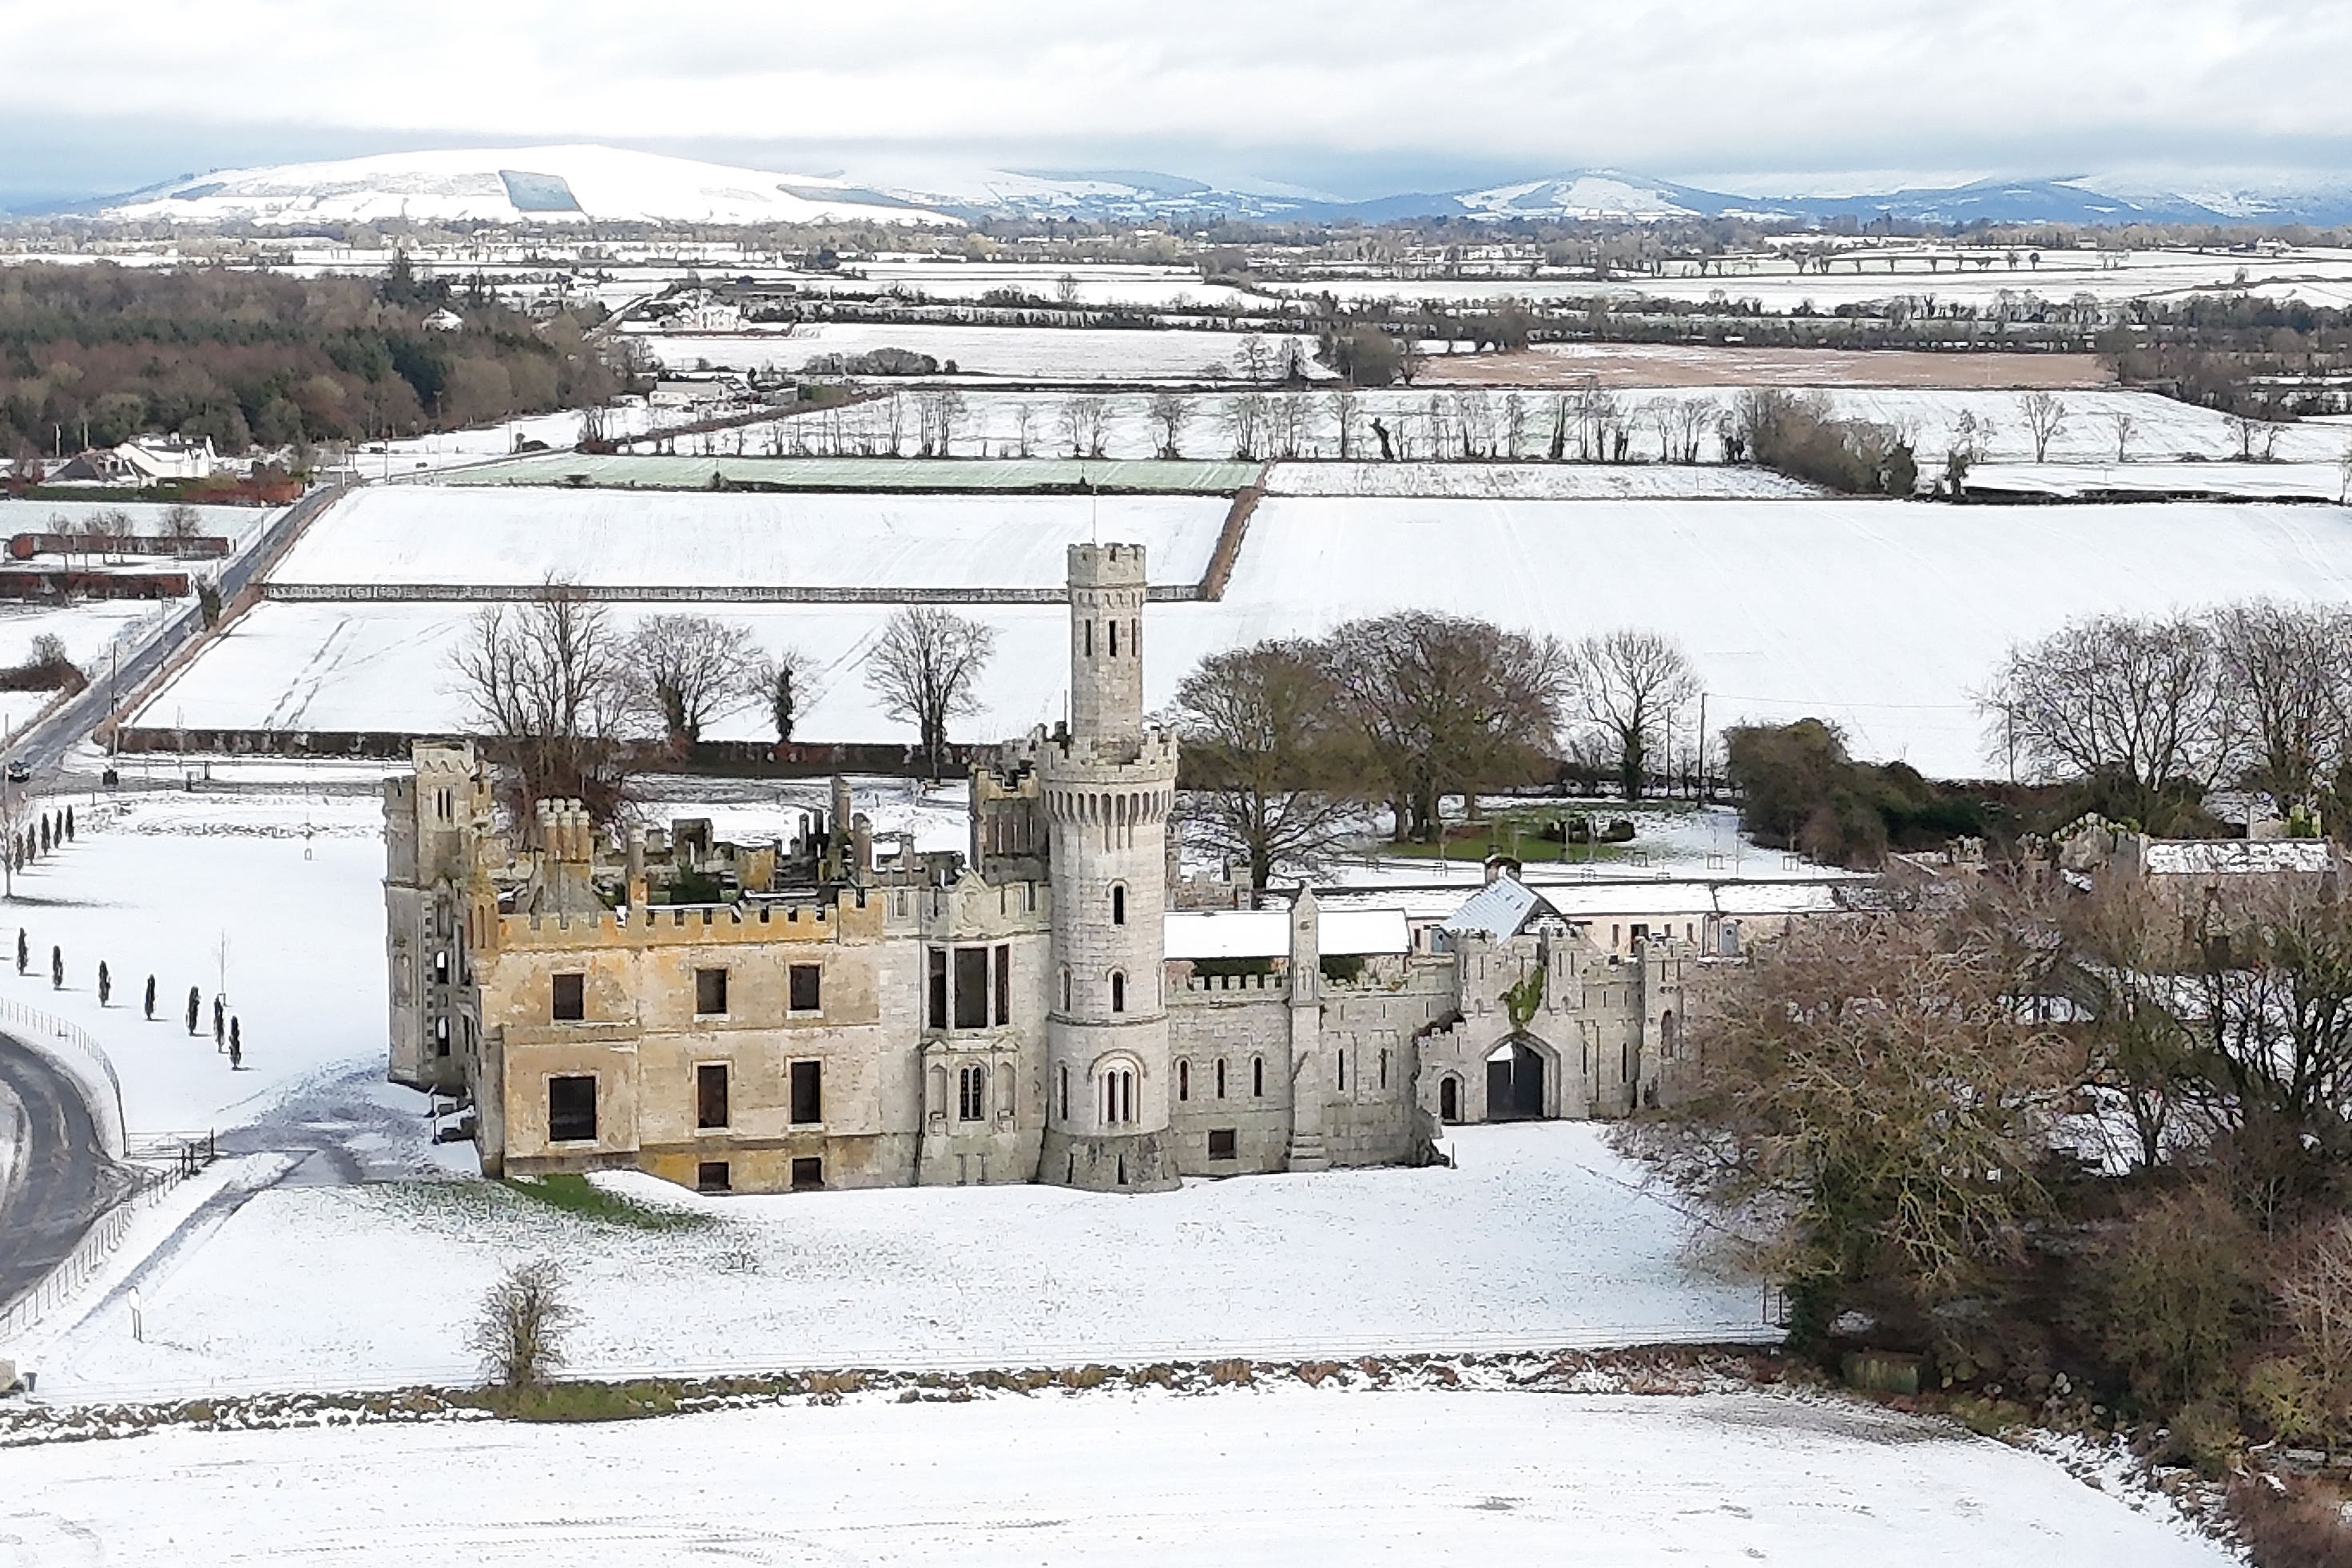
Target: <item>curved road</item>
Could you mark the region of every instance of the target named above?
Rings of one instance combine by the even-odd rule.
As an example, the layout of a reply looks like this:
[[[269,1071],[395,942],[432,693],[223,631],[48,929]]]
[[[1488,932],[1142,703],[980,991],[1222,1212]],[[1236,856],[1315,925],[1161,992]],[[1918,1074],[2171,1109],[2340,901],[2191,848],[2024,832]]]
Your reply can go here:
[[[22,1104],[28,1125],[27,1145],[17,1151],[19,1169],[5,1208],[0,1208],[0,1309],[34,1287],[70,1251],[98,1215],[121,1194],[121,1174],[102,1152],[102,1145],[79,1083],[48,1059],[12,1037],[0,1034],[0,1094]]]

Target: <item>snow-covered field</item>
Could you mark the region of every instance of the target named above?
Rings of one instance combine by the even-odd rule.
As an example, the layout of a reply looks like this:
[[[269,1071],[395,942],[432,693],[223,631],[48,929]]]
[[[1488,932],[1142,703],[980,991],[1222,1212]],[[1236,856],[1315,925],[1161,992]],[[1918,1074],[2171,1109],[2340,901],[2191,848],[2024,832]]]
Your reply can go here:
[[[520,441],[535,441],[558,451],[571,449],[582,440],[585,413],[575,409],[548,414],[525,416],[488,426],[373,442],[350,449],[347,469],[365,479],[389,479],[491,460],[513,455]],[[604,410],[601,416],[606,436],[615,439],[644,434],[660,424],[683,423],[687,416],[653,408],[641,399],[632,399]]]
[[[1533,459],[1546,453],[1560,392],[1449,383],[1357,392],[1350,455],[1368,461],[1381,450],[1370,422],[1381,421],[1397,459],[1419,461],[1460,455],[1466,440],[1480,454]],[[2129,462],[2233,459],[2245,446],[2222,413],[2143,392],[2081,388],[2055,392],[2063,417],[2048,445],[2047,459],[2058,463],[2114,463],[2118,450],[2117,416],[2130,422],[2122,442]],[[1166,435],[1150,413],[1151,394],[1043,392],[965,389],[953,448],[963,455],[1051,456],[1071,453],[1074,437],[1064,423],[1076,397],[1100,397],[1102,455],[1115,459],[1159,456]],[[1176,444],[1180,457],[1224,459],[1245,448],[1255,457],[1338,458],[1339,417],[1331,392],[1243,388],[1188,394]],[[1976,420],[1975,447],[1986,461],[2033,461],[2034,446],[2020,392],[1995,389],[1834,388],[1823,392],[1837,415],[1885,423],[1908,434],[1924,466],[1935,466],[1955,443],[1963,415]],[[678,453],[773,455],[891,455],[893,428],[900,454],[915,451],[922,392],[898,389],[866,402],[675,439]],[[1720,429],[1735,412],[1741,387],[1619,388],[1610,393],[1612,422],[1630,432],[1630,456],[1654,463],[1672,451],[1658,418],[1702,404],[1698,455],[1711,465],[1722,456]],[[2338,423],[2309,420],[2277,427],[2275,458],[2332,464],[2347,448],[2348,433]],[[1567,452],[1579,451],[1572,424]],[[1465,360],[1465,375],[1482,361]]]
[[[68,532],[88,527],[91,518],[100,513],[119,512],[131,517],[135,533],[162,533],[165,513],[173,509],[170,504],[152,501],[57,500],[10,498],[0,493],[0,538],[25,532]],[[192,507],[200,520],[199,532],[242,541],[278,517],[283,508],[209,505]]]
[[[2157,496],[2201,493],[2260,499],[2312,499],[2341,503],[2350,482],[2343,466],[2335,462],[2254,463],[2232,462],[2063,463],[1990,463],[1971,468],[1967,481],[1970,488],[2068,497],[2093,492]]]
[[[591,1425],[454,1424],[220,1433],[173,1430],[139,1441],[71,1443],[0,1452],[0,1484],[20,1500],[0,1542],[0,1563],[216,1562],[348,1563],[359,1568],[460,1562],[479,1568],[630,1568],[647,1563],[1008,1568],[1047,1563],[1382,1568],[1537,1563],[1571,1568],[1681,1568],[1764,1562],[1826,1568],[1969,1568],[2064,1563],[2072,1568],[2219,1568],[2237,1559],[2143,1502],[2085,1486],[2052,1462],[1988,1438],[1852,1404],[1761,1394],[1664,1396],[1311,1390],[1294,1384],[1193,1396],[1118,1393],[989,1396],[965,1404],[849,1402]]]
[[[272,573],[272,581],[293,584],[537,584],[554,575],[580,584],[638,588],[748,585],[823,588],[1058,588],[1066,579],[1066,545],[1096,538],[1145,543],[1153,582],[1196,583],[1205,570],[1229,503],[1221,497],[1016,497],[814,493],[744,493],[398,486],[359,490],[320,517]]]
[[[1113,329],[848,323],[818,323],[782,332],[727,336],[648,335],[637,339],[667,366],[797,371],[813,356],[897,347],[956,363],[959,375],[1043,381],[1192,381],[1238,376],[1243,334],[1181,329]],[[1330,371],[1312,363],[1313,339],[1299,338],[1309,375],[1329,376]],[[1270,333],[1261,340],[1277,365],[1288,339]]]
[[[2006,767],[1987,750],[1974,697],[2010,643],[2096,612],[2158,612],[2263,594],[2296,600],[2352,598],[2352,515],[2335,507],[2239,506],[1948,507],[1880,501],[1547,501],[1271,497],[1257,508],[1223,601],[1155,605],[1147,641],[1147,701],[1160,706],[1204,653],[1268,637],[1315,633],[1351,616],[1420,606],[1571,636],[1626,625],[1660,629],[1681,639],[1710,690],[1709,727],[1817,716],[1843,724],[1859,756],[1905,758],[1931,774],[1970,777]],[[462,716],[446,660],[468,612],[462,605],[264,602],[147,704],[137,722],[163,727],[444,732]],[[862,679],[864,659],[891,605],[711,606],[766,647],[800,646],[822,667],[802,734],[830,741],[912,741],[911,731],[885,718]],[[982,710],[955,727],[959,737],[1003,738],[1062,716],[1067,655],[1066,612],[1053,604],[971,606],[998,632],[996,653],[978,688]],[[747,711],[717,727],[714,737],[762,738],[770,733]],[[616,605],[624,620],[657,607]]]
[[[1503,500],[1764,499],[1820,498],[1820,491],[1768,469],[1723,465],[1397,462],[1279,462],[1269,467],[1265,486],[1267,496],[1483,498]]]
[[[1778,1339],[1755,1283],[1706,1275],[1684,1255],[1689,1225],[1589,1123],[1462,1128],[1458,1168],[1369,1169],[1202,1182],[1140,1202],[1034,1186],[891,1189],[709,1199],[635,1172],[597,1178],[646,1201],[709,1218],[691,1229],[651,1230],[583,1219],[476,1179],[274,1188],[255,1195],[198,1247],[175,1253],[140,1281],[147,1337],[132,1341],[126,1301],[112,1296],[58,1314],[23,1343],[19,1359],[40,1368],[42,1392],[69,1401],[215,1390],[369,1387],[469,1379],[460,1325],[503,1268],[522,1258],[561,1256],[581,1313],[572,1349],[581,1375],[770,1369],[798,1365],[1011,1366],[1204,1358]]]
[[[0,666],[19,664],[28,658],[33,642],[43,634],[54,634],[64,640],[68,659],[92,674],[103,674],[110,648],[121,638],[126,647],[185,606],[186,601],[90,600],[56,607],[24,601],[0,601]]]
[[[1821,311],[1906,296],[1933,298],[1940,307],[1963,302],[1989,308],[2004,293],[2063,302],[2086,294],[2103,302],[2183,296],[2192,291],[2235,285],[2242,272],[2248,284],[2265,290],[2322,288],[2352,281],[2352,251],[2311,248],[2274,256],[2214,252],[2150,250],[2129,253],[2119,266],[2104,266],[2096,251],[2044,251],[2040,266],[2007,267],[2004,253],[1990,256],[1990,267],[1958,267],[1948,252],[1931,273],[1924,252],[1895,255],[1896,270],[1890,272],[1885,248],[1861,256],[1838,256],[1828,274],[1796,272],[1790,261],[1733,261],[1728,275],[1633,277],[1600,284],[1587,278],[1315,278],[1266,284],[1274,292],[1300,295],[1335,294],[1342,303],[1393,298],[1468,304],[1510,298],[1545,301],[1603,297],[1706,301],[1716,297],[1760,300],[1768,310],[1783,313],[1808,302]]]

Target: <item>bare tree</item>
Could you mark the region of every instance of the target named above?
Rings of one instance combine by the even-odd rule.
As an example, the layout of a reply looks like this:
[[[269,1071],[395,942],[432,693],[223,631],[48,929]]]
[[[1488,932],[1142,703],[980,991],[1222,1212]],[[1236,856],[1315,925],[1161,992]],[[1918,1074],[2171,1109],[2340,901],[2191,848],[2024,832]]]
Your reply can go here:
[[[2217,687],[2235,757],[2242,756],[2250,765],[2246,782],[2269,793],[2283,815],[2312,805],[2323,772],[2343,754],[2347,706],[2352,706],[2352,616],[2340,610],[2250,601],[2223,607],[2210,617]]]
[[[2035,463],[2047,462],[2050,444],[2066,427],[2068,411],[2063,402],[2053,393],[2043,389],[2023,393],[2020,399],[2020,408],[2032,444]]]
[[[2352,444],[2347,444],[2337,459],[2337,466],[2339,476],[2339,504],[2352,506]]]
[[[1234,456],[1244,460],[1255,459],[1267,434],[1267,400],[1264,394],[1253,392],[1236,394],[1224,400],[1221,419],[1233,441]]]
[[[2165,786],[2185,779],[2210,785],[2225,761],[2225,717],[2214,678],[2215,653],[2211,633],[2202,622],[2185,617],[2157,621],[2105,616],[2078,621],[2036,642],[2012,646],[1983,702],[1991,720],[1989,741],[2042,779],[2108,778],[2127,787],[2152,810]]]
[[[1519,785],[1539,775],[1559,736],[1559,699],[1569,658],[1554,639],[1507,631],[1481,621],[1419,612],[1402,612],[1340,626],[1326,640],[1321,655],[1339,693],[1343,710],[1363,734],[1370,768],[1381,779],[1396,809],[1396,836],[1433,839],[1439,831],[1440,804],[1444,794]]]
[[[1150,418],[1159,432],[1158,454],[1162,459],[1174,460],[1181,457],[1181,435],[1192,413],[1192,403],[1185,394],[1173,391],[1162,391],[1152,395],[1148,405]]]
[[[1108,399],[1097,394],[1078,394],[1065,401],[1056,422],[1064,439],[1069,444],[1069,455],[1075,458],[1102,458],[1105,455],[1109,416]]]
[[[1186,678],[1177,694],[1173,715],[1183,739],[1182,818],[1195,843],[1247,863],[1253,894],[1264,891],[1276,868],[1311,862],[1346,832],[1357,812],[1348,792],[1359,776],[1360,738],[1341,716],[1336,689],[1316,646],[1302,643],[1270,642],[1213,654]]]
[[[560,1265],[551,1258],[512,1266],[485,1297],[467,1334],[467,1347],[479,1357],[486,1379],[506,1393],[514,1394],[542,1385],[566,1361],[564,1340],[578,1313],[564,1299],[564,1282]]]
[[[1345,461],[1353,459],[1362,415],[1359,395],[1351,389],[1343,388],[1329,393],[1326,403],[1337,432],[1339,459]],[[2352,489],[2352,447],[2347,447],[2345,462],[2347,489]]]
[[[1586,723],[1603,732],[1615,745],[1620,781],[1628,800],[1639,800],[1645,789],[1653,750],[1661,747],[1677,711],[1698,696],[1699,683],[1680,646],[1673,639],[1655,632],[1626,629],[1583,638],[1574,648],[1568,677],[1572,703]]]
[[[516,775],[520,821],[532,821],[531,803],[548,798],[578,798],[598,819],[608,819],[620,805],[628,763],[622,732],[631,689],[626,642],[602,606],[583,599],[570,583],[551,580],[520,604],[490,604],[475,615],[452,658],[452,669],[487,753]]]
[[[787,646],[756,662],[751,669],[748,688],[765,709],[776,731],[779,743],[792,743],[797,725],[814,695],[813,685],[820,667],[816,660],[799,648]]]
[[[684,748],[699,742],[707,725],[740,706],[750,693],[747,677],[754,666],[757,654],[748,632],[702,615],[663,614],[646,617],[630,640],[626,655],[633,695],[641,711],[659,724],[672,747]]]
[[[1240,338],[1236,345],[1235,357],[1242,379],[1255,382],[1266,380],[1272,364],[1272,354],[1263,337],[1255,333],[1246,333]]]
[[[950,719],[978,711],[976,684],[993,650],[995,630],[986,624],[933,606],[918,605],[902,608],[890,620],[869,656],[866,684],[882,701],[887,716],[916,725],[929,779],[935,781],[944,775],[948,749],[947,728]]]
[[[1035,410],[1032,403],[1024,398],[1016,401],[1013,409],[1016,456],[1025,459],[1032,456]]]
[[[2110,413],[2109,419],[2115,434],[2116,460],[2120,464],[2128,462],[2130,444],[2137,428],[2137,420],[2128,409],[2119,409]]]
[[[163,536],[179,546],[202,536],[202,519],[195,508],[184,503],[175,503],[163,513],[162,521]]]

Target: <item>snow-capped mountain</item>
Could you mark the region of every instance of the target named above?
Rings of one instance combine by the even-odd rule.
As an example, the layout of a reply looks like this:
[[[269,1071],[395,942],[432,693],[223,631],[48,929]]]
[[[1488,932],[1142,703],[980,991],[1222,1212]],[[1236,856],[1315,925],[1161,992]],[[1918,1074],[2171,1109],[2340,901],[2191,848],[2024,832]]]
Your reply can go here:
[[[738,225],[853,221],[949,225],[958,220],[893,197],[820,177],[782,174],[593,145],[411,152],[221,172],[158,185],[105,203],[97,215],[131,221],[245,222],[271,225],[386,221],[520,223],[587,222]]]

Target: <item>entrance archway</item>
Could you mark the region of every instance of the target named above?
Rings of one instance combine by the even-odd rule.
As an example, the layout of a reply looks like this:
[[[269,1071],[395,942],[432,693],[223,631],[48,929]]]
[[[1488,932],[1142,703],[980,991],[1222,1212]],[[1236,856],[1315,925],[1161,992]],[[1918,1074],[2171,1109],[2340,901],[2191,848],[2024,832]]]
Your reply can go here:
[[[1440,1117],[1442,1123],[1449,1124],[1459,1123],[1462,1119],[1461,1094],[1461,1082],[1459,1079],[1449,1074],[1440,1082]]]
[[[1545,1064],[1543,1056],[1523,1037],[1515,1037],[1499,1044],[1487,1059],[1486,1119],[1490,1122],[1542,1118],[1546,1113]]]

